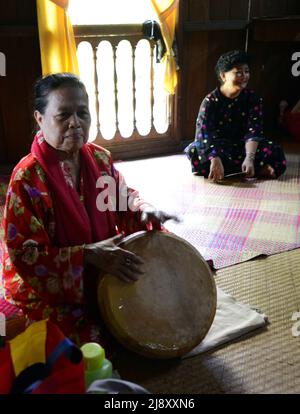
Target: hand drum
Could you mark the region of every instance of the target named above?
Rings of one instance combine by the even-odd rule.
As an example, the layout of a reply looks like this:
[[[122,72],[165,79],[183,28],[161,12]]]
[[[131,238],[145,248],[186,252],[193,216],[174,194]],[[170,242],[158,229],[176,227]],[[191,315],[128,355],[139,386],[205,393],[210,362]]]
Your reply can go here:
[[[146,357],[163,359],[179,357],[189,352],[203,340],[213,321],[216,309],[216,289],[213,276],[206,262],[195,248],[187,242],[173,234],[157,231],[136,233],[126,238],[120,247],[135,253],[141,257],[145,263],[143,267],[145,272],[138,281],[132,284],[126,283],[111,275],[105,275],[100,281],[97,294],[99,307],[104,321],[115,338],[127,348]]]

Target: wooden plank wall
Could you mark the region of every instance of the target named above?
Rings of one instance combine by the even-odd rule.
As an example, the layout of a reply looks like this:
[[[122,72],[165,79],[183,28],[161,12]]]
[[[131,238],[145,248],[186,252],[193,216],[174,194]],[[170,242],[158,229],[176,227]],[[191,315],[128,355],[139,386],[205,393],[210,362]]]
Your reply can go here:
[[[181,98],[181,135],[183,141],[192,140],[194,136],[196,118],[200,104],[205,95],[218,85],[214,71],[214,66],[220,54],[233,49],[244,49],[246,42],[246,24],[248,16],[248,0],[183,0],[181,4],[180,13],[182,22],[181,26],[183,30],[181,48],[182,52],[181,61],[181,89],[179,94]],[[274,124],[279,100],[284,97],[292,101],[296,100],[297,89],[296,84],[300,80],[291,77],[290,73],[292,52],[300,49],[298,42],[270,43],[254,40],[254,24],[249,32],[249,53],[255,57],[251,80],[249,85],[253,87],[264,97],[266,105],[266,126],[269,130]],[[250,17],[280,17],[300,15],[300,3],[296,0],[252,0]]]
[[[217,85],[214,69],[216,61],[220,54],[235,48],[243,48],[246,40],[245,24],[248,11],[248,0],[181,0],[178,38],[181,69],[176,114],[177,136],[182,140],[192,140],[194,136],[195,122],[199,106],[205,95]],[[7,62],[7,77],[0,77],[0,163],[15,163],[28,152],[31,143],[33,126],[32,111],[32,87],[36,78],[41,74],[39,47],[35,0],[10,0],[0,2],[0,51],[6,54]],[[300,79],[290,78],[290,57],[293,51],[300,51],[299,42],[265,42],[254,37],[257,31],[253,26],[249,35],[249,50],[256,58],[251,83],[264,97],[268,108],[266,116],[268,123],[274,120],[278,100],[284,97],[293,101],[298,95],[299,88],[295,83]],[[300,15],[300,2],[296,0],[252,0],[251,17]]]
[[[0,77],[0,163],[10,164],[17,161],[29,151],[32,139],[33,122],[32,115],[32,87],[36,78],[41,75],[40,59],[35,0],[11,0],[0,2],[0,51],[4,53],[6,57],[6,77]]]

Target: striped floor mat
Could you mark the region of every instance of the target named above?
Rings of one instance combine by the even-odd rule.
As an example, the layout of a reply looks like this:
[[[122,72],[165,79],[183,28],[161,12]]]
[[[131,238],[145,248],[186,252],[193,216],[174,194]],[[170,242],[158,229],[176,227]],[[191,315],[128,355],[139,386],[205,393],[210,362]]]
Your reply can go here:
[[[143,197],[158,207],[172,212],[179,215],[183,219],[181,224],[169,222],[165,225],[169,230],[187,240],[198,249],[205,259],[213,262],[214,269],[218,269],[246,261],[260,255],[269,255],[294,249],[300,246],[299,226],[300,222],[300,159],[299,155],[288,155],[288,168],[285,174],[277,180],[250,180],[243,182],[229,182],[222,184],[213,184],[200,177],[193,176],[190,171],[189,163],[183,154],[173,156],[117,163],[117,167],[124,175],[129,186],[138,189]]]

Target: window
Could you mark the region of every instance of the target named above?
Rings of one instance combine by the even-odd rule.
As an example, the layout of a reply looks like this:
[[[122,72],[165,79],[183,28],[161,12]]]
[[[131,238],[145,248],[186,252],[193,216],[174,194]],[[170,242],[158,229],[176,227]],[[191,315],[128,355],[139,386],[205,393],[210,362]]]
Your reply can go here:
[[[70,0],[68,11],[73,25],[95,25],[118,24],[127,24],[142,23],[146,20],[151,19],[155,20],[156,16],[153,10],[150,0]]]
[[[146,20],[157,20],[150,0],[70,0],[68,11],[73,25],[76,40],[80,74],[89,92],[92,123],[90,134],[90,141],[94,141],[111,149],[110,144],[114,147],[135,141],[142,141],[145,147],[145,139],[149,142],[154,139],[168,139],[171,135],[171,119],[173,99],[163,88],[163,66],[156,62],[156,43],[146,39],[142,32],[142,23]]]

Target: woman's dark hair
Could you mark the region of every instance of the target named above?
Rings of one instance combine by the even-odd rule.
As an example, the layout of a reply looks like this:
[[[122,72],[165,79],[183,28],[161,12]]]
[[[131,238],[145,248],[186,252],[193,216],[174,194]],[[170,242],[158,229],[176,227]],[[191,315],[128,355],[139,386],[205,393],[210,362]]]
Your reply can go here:
[[[48,104],[48,97],[51,92],[61,87],[71,86],[81,88],[86,94],[86,88],[82,81],[75,75],[71,73],[58,73],[45,76],[37,80],[37,81],[34,87],[34,110],[36,110],[43,114],[45,113],[45,110]]]
[[[246,52],[238,50],[233,50],[221,55],[219,58],[215,67],[215,70],[218,78],[221,82],[220,73],[223,72],[227,72],[229,71],[238,65],[245,64],[250,64],[250,57]]]

